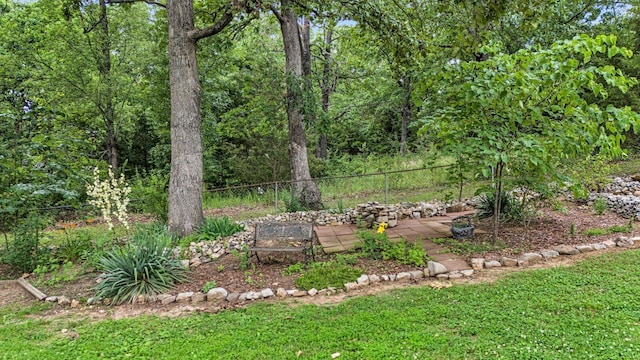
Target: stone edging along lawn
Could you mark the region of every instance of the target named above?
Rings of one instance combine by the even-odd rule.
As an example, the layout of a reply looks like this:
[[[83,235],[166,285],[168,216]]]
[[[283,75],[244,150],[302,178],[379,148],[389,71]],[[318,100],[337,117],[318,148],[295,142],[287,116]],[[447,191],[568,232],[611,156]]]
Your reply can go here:
[[[426,269],[394,274],[365,274],[360,276],[357,281],[344,284],[345,290],[334,288],[302,290],[278,288],[274,291],[270,288],[242,293],[232,292],[220,287],[211,289],[206,294],[200,291],[186,292],[175,294],[163,294],[153,297],[137,299],[136,303],[158,303],[165,305],[177,302],[186,302],[197,303],[206,301],[213,302],[238,302],[274,298],[328,296],[345,291],[349,292],[362,287],[378,283],[393,282],[400,283],[417,282],[424,278],[434,278],[440,280],[453,280],[471,276],[477,271],[499,267],[523,267],[561,256],[568,256],[603,250],[616,247],[625,248],[631,248],[640,245],[640,237],[630,238],[621,236],[614,240],[609,240],[598,243],[578,245],[560,245],[551,250],[537,252],[525,253],[516,258],[502,257],[499,261],[495,260],[489,261],[483,258],[474,258],[469,261],[473,270],[450,271],[442,264],[430,261]],[[81,303],[75,299],[70,299],[64,296],[48,296],[43,301],[55,303],[62,306],[78,307]],[[88,298],[86,305],[110,305],[109,299]]]

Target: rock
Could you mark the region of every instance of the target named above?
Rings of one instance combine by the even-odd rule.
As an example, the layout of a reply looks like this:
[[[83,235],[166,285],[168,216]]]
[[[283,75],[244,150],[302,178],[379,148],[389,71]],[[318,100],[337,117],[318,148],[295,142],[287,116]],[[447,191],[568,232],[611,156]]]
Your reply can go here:
[[[197,258],[194,258],[189,261],[189,265],[192,267],[196,267],[201,265],[202,263],[202,262],[199,257],[195,257]]]
[[[77,308],[80,304],[80,302],[78,300],[72,299],[70,303],[70,307],[73,308]]]
[[[561,255],[575,255],[581,253],[575,247],[568,245],[560,245],[556,247],[555,247],[554,251],[555,250]]]
[[[472,276],[474,274],[474,270],[461,270],[460,272],[463,276],[468,277]]]
[[[607,247],[614,247],[616,246],[616,242],[612,240],[606,240],[601,243]]]
[[[345,289],[347,292],[350,291],[357,289],[359,286],[357,282],[349,282],[344,284],[345,288]]]
[[[380,277],[382,281],[390,281],[390,277],[387,275],[381,275]]]
[[[87,305],[96,305],[100,303],[100,298],[96,297],[91,297],[87,299]],[[45,300],[46,302],[46,299]]]
[[[381,281],[380,276],[376,275],[369,275],[369,279],[370,283],[377,283]]]
[[[591,252],[595,250],[591,245],[578,245],[577,244],[576,249],[581,253]]]
[[[231,293],[229,293],[225,299],[229,302],[236,302],[239,300],[240,294],[241,293],[235,292]]]
[[[172,303],[176,301],[176,296],[171,295],[165,296],[167,297],[162,298],[161,303],[162,305],[166,305]]]
[[[210,289],[207,293],[207,301],[213,301],[224,300],[228,296],[228,292],[226,289],[219,287],[215,287],[217,288]]]
[[[307,295],[307,291],[301,290],[297,290],[291,295],[294,297],[303,297]]]
[[[410,271],[410,278],[413,280],[418,280],[424,277],[424,272],[420,270],[416,270],[414,271]]]
[[[369,279],[368,275],[364,274],[359,277],[358,278],[356,281],[360,286],[368,285],[369,283]]]
[[[196,294],[195,292],[191,298],[191,302],[193,303],[196,303],[203,302],[207,300],[207,295],[201,292],[197,292]]]
[[[443,273],[445,274],[440,274],[436,275],[436,279],[439,280],[448,280],[449,278],[449,274],[447,273]]]
[[[485,268],[489,269],[490,268],[501,267],[502,265],[499,261],[493,260],[489,261],[485,261]]]
[[[71,304],[71,300],[68,297],[64,296],[59,296],[57,299],[57,303],[60,305],[64,306],[69,305]]]
[[[448,269],[443,265],[437,262],[431,261],[430,260],[427,264],[428,273],[431,278],[440,274],[447,273]]]
[[[313,297],[314,296],[317,294],[318,294],[318,290],[314,288],[313,288],[309,290],[308,291],[308,295]]]
[[[273,297],[275,295],[271,288],[265,288],[267,289],[263,289],[261,292],[262,297],[265,298]]]
[[[276,292],[276,296],[280,298],[284,298],[288,296],[288,295],[285,289],[283,288],[277,288]]]
[[[182,267],[188,269],[189,267],[190,261],[188,260],[181,260]]]
[[[408,272],[401,272],[396,275],[396,281],[401,282],[408,282],[411,278],[411,274]]]
[[[632,246],[634,245],[634,241],[629,238],[621,236],[622,237],[619,237],[615,240],[616,246],[621,247],[627,247]]]
[[[392,220],[389,220],[388,222],[388,226],[389,228],[393,228],[397,226],[398,222],[398,220],[394,220],[396,219]]]
[[[458,279],[463,277],[463,274],[458,272],[459,273],[450,273],[448,278],[449,280]]]
[[[594,249],[595,250],[604,250],[608,247],[606,245],[602,244],[592,244],[592,246]]]
[[[185,292],[177,294],[175,302],[189,302],[194,293],[192,292]]]
[[[58,301],[58,297],[56,296],[49,296],[45,298],[45,302],[49,302],[56,303]]]
[[[547,260],[553,258],[558,257],[559,255],[558,251],[554,250],[546,250],[541,253],[542,257]]]
[[[326,295],[330,292],[329,291],[328,289],[322,289],[318,291],[317,295],[322,296]]]
[[[238,301],[242,302],[247,300],[247,297],[249,293],[245,292],[243,293],[241,293],[238,298]]]
[[[471,266],[474,270],[481,270],[484,268],[485,260],[484,258],[472,258],[470,262]]]
[[[536,263],[542,260],[543,258],[542,254],[536,253],[525,253],[518,258],[517,261],[518,266],[525,266]]]
[[[502,257],[500,260],[500,263],[505,267],[510,267],[517,266],[518,264],[518,260],[516,259],[506,257]]]

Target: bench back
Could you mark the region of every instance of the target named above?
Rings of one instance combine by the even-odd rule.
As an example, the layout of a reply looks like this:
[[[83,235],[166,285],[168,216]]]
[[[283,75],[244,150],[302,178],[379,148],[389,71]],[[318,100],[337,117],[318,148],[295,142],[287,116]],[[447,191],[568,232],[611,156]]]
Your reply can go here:
[[[308,241],[312,241],[313,235],[313,223],[309,222],[270,222],[266,223],[260,223],[256,224],[255,233],[255,241],[264,240],[287,240]]]

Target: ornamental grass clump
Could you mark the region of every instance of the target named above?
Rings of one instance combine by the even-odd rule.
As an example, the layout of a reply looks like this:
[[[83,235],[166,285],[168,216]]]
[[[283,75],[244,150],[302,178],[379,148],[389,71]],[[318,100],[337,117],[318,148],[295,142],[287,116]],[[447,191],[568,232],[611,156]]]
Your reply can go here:
[[[128,196],[132,189],[126,183],[123,173],[117,179],[110,166],[108,170],[108,178],[104,180],[100,180],[100,172],[97,166],[94,170],[94,183],[87,185],[87,194],[89,197],[89,203],[101,210],[102,216],[108,225],[109,230],[113,230],[113,226],[112,217],[116,217],[126,229],[129,229],[129,224],[127,218],[127,206],[129,202]]]
[[[100,259],[98,268],[103,271],[102,280],[95,288],[98,298],[111,298],[111,303],[115,305],[127,302],[133,302],[141,295],[145,297],[156,295],[166,292],[172,288],[174,284],[186,280],[186,271],[182,266],[180,260],[175,257],[170,247],[170,239],[166,237],[151,237],[148,232],[142,232],[134,235],[131,242],[122,247],[113,249],[103,255]]]

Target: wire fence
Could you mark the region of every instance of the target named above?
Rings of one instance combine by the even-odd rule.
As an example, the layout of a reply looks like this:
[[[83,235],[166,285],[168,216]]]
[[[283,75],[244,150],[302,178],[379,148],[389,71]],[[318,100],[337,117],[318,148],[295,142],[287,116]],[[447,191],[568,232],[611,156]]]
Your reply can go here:
[[[323,203],[326,208],[338,209],[359,203],[373,201],[386,204],[408,201],[429,200],[436,198],[446,200],[461,198],[474,190],[472,184],[456,177],[452,172],[452,165],[442,165],[417,168],[340,176],[325,177],[312,179],[321,190]],[[292,190],[292,180],[277,181],[210,189],[205,190],[205,201],[212,207],[245,203],[257,203],[273,205],[276,214],[282,210],[291,208]]]

